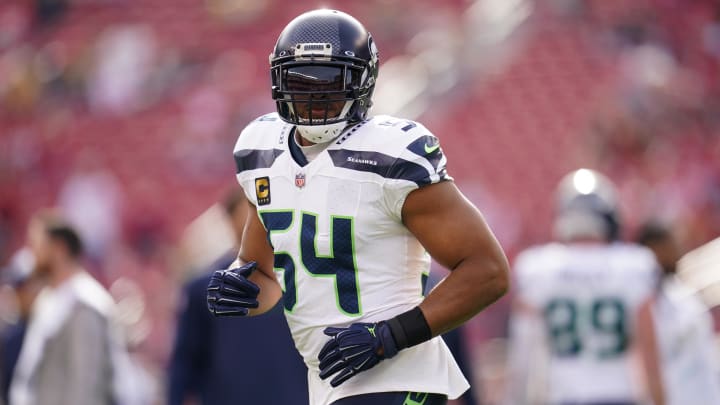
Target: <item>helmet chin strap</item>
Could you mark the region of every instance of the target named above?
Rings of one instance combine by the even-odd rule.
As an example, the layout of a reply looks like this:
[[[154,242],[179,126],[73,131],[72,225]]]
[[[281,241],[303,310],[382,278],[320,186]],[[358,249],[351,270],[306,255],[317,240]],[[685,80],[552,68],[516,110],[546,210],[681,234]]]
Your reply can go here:
[[[306,140],[313,143],[323,143],[331,141],[341,134],[343,130],[349,123],[343,121],[337,123],[322,125],[305,126],[301,125],[297,125],[297,132]]]

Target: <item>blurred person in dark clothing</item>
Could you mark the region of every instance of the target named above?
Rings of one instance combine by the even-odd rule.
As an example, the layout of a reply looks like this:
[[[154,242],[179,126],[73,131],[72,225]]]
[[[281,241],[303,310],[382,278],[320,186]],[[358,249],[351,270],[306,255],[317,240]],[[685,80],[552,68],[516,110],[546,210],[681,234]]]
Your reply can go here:
[[[12,291],[16,306],[16,320],[3,330],[0,336],[0,404],[7,404],[9,400],[9,391],[12,377],[22,346],[30,315],[31,307],[34,300],[43,284],[41,280],[33,275],[34,258],[28,248],[23,248],[13,256],[8,266],[3,269],[0,275],[0,285],[8,285]]]
[[[238,189],[227,198],[225,207],[238,244],[209,267],[208,271],[188,282],[183,289],[183,305],[179,315],[176,337],[172,353],[169,374],[168,405],[183,405],[189,397],[195,397],[204,405],[262,404],[266,405],[307,404],[307,370],[293,343],[283,312],[282,305],[277,305],[263,317],[233,318],[215,318],[207,309],[206,289],[213,270],[228,267],[236,258],[246,219],[247,203],[242,191]],[[253,364],[252,374],[244,375],[237,364]],[[239,347],[253,347],[253,351],[240,351]]]
[[[720,404],[720,387],[718,355],[713,328],[713,321],[707,308],[697,295],[676,276],[677,264],[683,254],[682,247],[670,226],[657,221],[649,221],[640,228],[636,237],[637,242],[650,248],[654,253],[663,271],[663,275],[653,298],[641,308],[639,318],[644,327],[638,332],[649,336],[646,341],[653,343],[640,348],[651,353],[643,359],[655,359],[645,368],[656,374],[647,380],[654,383],[648,387],[655,405],[708,404]]]
[[[683,254],[683,250],[677,238],[669,225],[656,220],[652,220],[643,224],[639,229],[636,236],[636,242],[651,249],[655,255],[663,271],[663,276],[668,277],[673,277],[676,272],[677,264]]]
[[[35,259],[34,276],[43,278],[47,285],[38,295],[33,304],[30,318],[10,388],[10,405],[127,405],[144,403],[135,401],[139,386],[136,372],[130,368],[130,361],[114,320],[115,304],[108,292],[85,271],[81,263],[83,244],[76,231],[61,219],[50,215],[45,217],[35,217],[31,222],[28,234],[28,244]]]
[[[35,6],[37,22],[41,26],[46,26],[56,22],[68,11],[69,5],[67,0],[35,0]]]

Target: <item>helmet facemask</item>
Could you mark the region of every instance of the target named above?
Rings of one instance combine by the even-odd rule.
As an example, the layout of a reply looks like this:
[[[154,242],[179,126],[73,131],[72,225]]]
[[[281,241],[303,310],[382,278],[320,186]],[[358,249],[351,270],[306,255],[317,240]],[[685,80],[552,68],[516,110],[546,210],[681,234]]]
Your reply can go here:
[[[293,59],[284,62],[276,60],[271,68],[272,94],[277,106],[277,111],[282,119],[298,126],[302,135],[313,142],[328,141],[338,135],[348,123],[361,120],[370,105],[370,99],[374,85],[374,77],[369,81],[368,68],[352,60],[345,61],[333,60],[318,60],[314,58],[307,60]]]
[[[347,126],[365,119],[369,108],[378,72],[378,51],[369,32],[354,17],[336,10],[319,9],[305,13],[292,20],[281,33],[270,56],[270,65],[272,88],[272,96],[281,119],[297,126],[297,131],[307,139],[316,143],[331,140],[342,132]]]
[[[358,67],[343,63],[323,64],[296,62],[290,62],[272,68],[274,98],[278,105],[278,112],[284,118],[298,125],[327,125],[347,120],[347,115],[352,105],[356,100],[355,96],[358,91],[361,71]]]

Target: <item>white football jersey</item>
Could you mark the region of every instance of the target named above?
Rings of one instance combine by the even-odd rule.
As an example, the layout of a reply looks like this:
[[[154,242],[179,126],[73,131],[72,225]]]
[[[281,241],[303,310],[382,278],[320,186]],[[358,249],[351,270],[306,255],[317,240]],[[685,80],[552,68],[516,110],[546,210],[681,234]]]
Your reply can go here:
[[[690,290],[673,278],[669,278],[664,281],[653,312],[661,362],[666,404],[671,405],[698,404],[720,404],[720,387],[717,344],[714,337],[712,319],[705,306]]]
[[[388,319],[413,308],[423,300],[421,276],[429,270],[430,257],[418,241],[401,222],[401,210],[407,195],[419,187],[448,179],[445,168],[446,161],[437,139],[420,124],[387,116],[377,116],[362,122],[347,130],[314,159],[308,163],[292,138],[294,126],[283,121],[274,113],[261,117],[247,126],[238,139],[234,152],[238,179],[247,197],[257,208],[258,214],[267,231],[275,253],[275,270],[283,290],[285,312],[296,346],[309,368],[310,404],[328,404],[342,397],[374,392],[403,391],[443,393],[454,399],[462,394],[469,386],[441,338],[436,338],[414,347],[403,350],[395,357],[357,375],[336,388],[319,378],[318,354],[329,338],[322,333],[327,326],[344,327],[357,322],[375,322]]]
[[[547,349],[545,377],[547,403],[568,403],[629,401],[639,396],[638,385],[633,382],[636,378],[629,363],[628,349],[631,343],[636,310],[652,294],[657,282],[658,268],[652,252],[640,246],[616,243],[612,244],[550,244],[529,249],[518,256],[515,266],[519,299],[539,311]],[[538,365],[528,364],[531,369]]]

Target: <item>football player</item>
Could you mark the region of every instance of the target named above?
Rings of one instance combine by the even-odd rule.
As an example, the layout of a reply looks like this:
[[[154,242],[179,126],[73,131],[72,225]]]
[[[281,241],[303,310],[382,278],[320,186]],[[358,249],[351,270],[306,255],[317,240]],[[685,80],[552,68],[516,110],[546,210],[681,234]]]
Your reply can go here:
[[[658,266],[651,251],[638,245],[617,242],[619,227],[617,204],[614,187],[608,179],[593,170],[581,169],[564,176],[557,190],[557,210],[554,232],[558,242],[530,248],[519,254],[514,266],[517,287],[511,320],[508,404],[638,404],[643,394],[640,382],[634,380],[636,375],[629,354],[634,343],[636,315],[640,307],[650,299],[658,278]]]
[[[393,117],[368,115],[378,71],[378,50],[372,37],[360,22],[343,12],[321,9],[302,14],[289,23],[280,35],[270,57],[272,92],[278,111],[258,118],[243,130],[234,149],[238,180],[250,202],[250,213],[237,263],[232,269],[216,272],[208,287],[208,308],[216,315],[258,315],[271,308],[281,297],[295,344],[308,366],[309,402],[316,405],[390,404],[441,404],[462,394],[469,385],[439,335],[460,325],[504,294],[508,286],[507,263],[504,253],[478,210],[461,194],[446,171],[446,158],[436,137],[420,123]],[[421,276],[430,266],[430,256],[453,272],[423,300]]]

